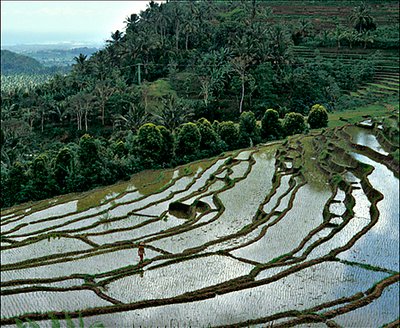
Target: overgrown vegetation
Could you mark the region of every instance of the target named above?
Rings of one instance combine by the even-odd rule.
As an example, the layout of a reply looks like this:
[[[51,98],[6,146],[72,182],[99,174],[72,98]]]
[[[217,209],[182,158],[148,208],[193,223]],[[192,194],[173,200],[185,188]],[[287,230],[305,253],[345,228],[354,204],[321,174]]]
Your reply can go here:
[[[326,126],[326,113],[353,106],[356,100],[348,94],[372,79],[382,61],[382,55],[370,50],[377,45],[383,49],[393,49],[398,38],[396,21],[383,25],[374,18],[375,5],[355,6],[346,4],[348,9],[336,25],[318,26],[315,20],[295,19],[281,15],[275,2],[223,2],[215,1],[150,3],[145,11],[126,17],[126,31],[114,31],[104,47],[89,58],[83,54],[75,57],[76,64],[68,75],[57,75],[44,84],[2,89],[1,100],[1,155],[2,207],[70,192],[87,190],[96,186],[114,183],[144,169],[170,167],[230,150],[284,137],[308,130],[307,122],[313,129]],[[300,52],[302,46],[312,50],[317,47],[327,47],[329,55],[315,51],[312,56]],[[361,51],[361,55],[344,57],[339,54],[344,49]],[[325,110],[321,115],[312,114],[306,119],[312,107],[317,104]],[[389,14],[392,3],[388,0],[386,4]],[[356,102],[371,101],[371,97]]]

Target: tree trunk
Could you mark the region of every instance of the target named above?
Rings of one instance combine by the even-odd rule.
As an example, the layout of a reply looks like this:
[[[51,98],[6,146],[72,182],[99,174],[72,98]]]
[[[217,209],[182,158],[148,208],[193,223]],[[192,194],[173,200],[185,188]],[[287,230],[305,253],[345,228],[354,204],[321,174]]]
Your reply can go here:
[[[179,25],[180,25],[179,20],[178,20],[176,24],[176,30],[175,32],[176,36],[175,34],[176,40],[176,50],[179,50],[179,32],[180,34]]]
[[[88,109],[86,109],[85,112],[84,116],[85,122],[85,131],[88,131],[88,120],[87,119]]]
[[[81,130],[81,117],[78,111],[77,114],[77,129],[80,130]]]
[[[186,35],[185,48],[187,52],[188,50],[188,45],[189,37],[189,33],[187,33]]]
[[[43,134],[44,128],[44,114],[42,111],[41,120],[41,131]]]
[[[242,78],[242,93],[240,103],[239,112],[242,113],[243,102],[244,100],[245,90],[245,86],[244,75]]]

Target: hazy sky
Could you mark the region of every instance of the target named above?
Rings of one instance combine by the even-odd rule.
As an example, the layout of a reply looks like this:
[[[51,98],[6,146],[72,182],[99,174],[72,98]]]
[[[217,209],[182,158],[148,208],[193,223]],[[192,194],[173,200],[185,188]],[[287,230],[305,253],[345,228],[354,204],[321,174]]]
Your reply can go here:
[[[90,42],[103,44],[105,40],[109,38],[111,33],[118,29],[123,31],[125,18],[133,13],[138,13],[142,10],[145,10],[149,1],[7,1],[1,0],[1,45],[9,45],[27,43],[31,44],[36,43],[41,44],[45,43],[66,42],[70,41],[81,42]]]

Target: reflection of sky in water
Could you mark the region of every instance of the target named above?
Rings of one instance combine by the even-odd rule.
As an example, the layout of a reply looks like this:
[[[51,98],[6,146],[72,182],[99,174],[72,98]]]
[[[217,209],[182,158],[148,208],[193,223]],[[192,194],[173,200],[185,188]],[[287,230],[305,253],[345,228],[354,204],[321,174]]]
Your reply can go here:
[[[136,274],[127,276],[110,283],[107,287],[106,294],[125,303],[129,303],[143,300],[169,298],[188,292],[214,285],[249,273],[253,266],[227,257],[216,255],[175,263],[152,270],[144,270],[143,278]]]
[[[353,295],[360,291],[365,291],[375,283],[386,277],[385,273],[366,270],[358,267],[349,266],[336,262],[327,262],[310,267],[269,284],[221,295],[201,301],[156,307],[118,313],[118,317],[114,314],[102,315],[85,318],[87,324],[99,320],[104,323],[106,327],[113,327],[118,323],[122,327],[129,327],[133,323],[137,326],[169,326],[170,320],[174,320],[173,326],[182,325],[196,327],[202,327],[232,324],[271,315],[278,312],[293,310],[302,310],[342,297]],[[143,279],[147,279],[145,274]]]
[[[80,240],[69,238],[60,238],[58,239],[52,239],[48,240],[46,239],[37,241],[37,242],[20,247],[16,247],[7,249],[1,251],[1,265],[20,262],[51,255],[56,254],[61,254],[67,252],[79,251],[86,250],[92,248],[92,247]]]
[[[352,156],[359,161],[371,165],[375,168],[368,178],[373,187],[384,195],[384,198],[378,202],[377,206],[380,213],[378,221],[366,235],[362,236],[352,248],[339,256],[347,260],[360,262],[382,267],[398,271],[399,269],[399,180],[387,167],[359,154],[351,153]]]
[[[299,189],[296,194],[293,202],[293,206],[284,217],[279,220],[275,225],[269,227],[265,235],[258,241],[243,248],[239,249],[231,253],[237,256],[265,263],[277,257],[289,252],[298,246],[307,234],[323,222],[322,212],[325,204],[331,195],[331,191],[327,188],[323,191],[318,191],[308,184]]]
[[[5,281],[21,279],[50,278],[66,276],[77,273],[84,274],[92,274],[106,272],[130,265],[134,265],[138,263],[139,259],[137,255],[137,247],[133,247],[129,249],[118,250],[89,257],[78,259],[71,261],[39,266],[16,270],[1,271],[0,274],[1,281]],[[150,249],[146,249],[146,253],[145,258],[152,258],[161,254]]]
[[[66,214],[76,212],[78,200],[74,200],[69,202],[52,206],[43,210],[38,211],[28,215],[19,220],[12,222],[9,224],[5,224],[2,228],[3,234],[5,230],[10,230],[19,225],[23,223],[27,223],[47,218]]]
[[[50,308],[54,311],[75,311],[81,309],[83,303],[88,307],[108,306],[110,303],[97,296],[93,291],[83,290],[79,290],[77,291],[69,291],[61,292],[49,291],[43,292],[43,291],[27,293],[9,295],[1,297],[1,312],[2,316],[9,317],[29,312],[47,312]]]
[[[368,147],[381,154],[385,155],[389,154],[382,147],[375,136],[372,134],[368,133],[364,130],[356,127],[350,127],[345,130],[352,136],[352,139],[354,143]]]
[[[259,205],[270,191],[272,186],[272,179],[274,172],[274,167],[275,159],[273,153],[258,153],[254,155],[256,162],[246,179],[240,181],[231,188],[226,190],[219,194],[219,198],[226,208],[217,220],[208,224],[177,235],[175,235],[152,242],[152,245],[171,252],[181,252],[185,249],[199,246],[215,239],[221,237],[238,232],[244,225],[250,223]]]
[[[350,313],[347,313],[334,318],[334,321],[342,327],[380,327],[399,318],[399,310],[400,306],[399,301],[399,294],[400,284],[396,283],[386,288],[385,289],[380,297],[369,304],[361,308],[355,310]]]

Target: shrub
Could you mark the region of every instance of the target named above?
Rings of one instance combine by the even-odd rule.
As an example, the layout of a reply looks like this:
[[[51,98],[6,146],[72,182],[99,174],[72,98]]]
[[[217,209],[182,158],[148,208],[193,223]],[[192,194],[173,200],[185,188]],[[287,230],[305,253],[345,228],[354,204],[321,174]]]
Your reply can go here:
[[[151,168],[157,166],[161,161],[163,142],[163,136],[158,127],[152,123],[148,123],[143,125],[139,128],[137,138],[138,156],[144,168]]]
[[[255,116],[253,112],[243,112],[240,116],[239,127],[239,131],[240,145],[244,147],[247,147],[254,144],[254,143],[258,143],[259,139],[259,133]]]
[[[312,106],[312,107],[307,120],[308,123],[312,129],[317,128],[327,127],[328,123],[328,115],[327,111],[324,106],[323,106],[319,104],[316,104]]]
[[[299,134],[304,132],[306,128],[305,121],[303,115],[302,115],[298,113],[291,112],[291,113],[286,114],[284,119],[283,128],[286,135],[290,135]]]
[[[231,121],[224,121],[226,122],[221,122],[219,126],[219,134],[221,139],[226,145],[228,149],[234,149],[236,146],[238,142],[239,135],[239,131],[236,124]]]
[[[164,164],[168,164],[170,163],[173,156],[174,141],[174,137],[171,131],[165,127],[163,126],[157,126],[157,127],[160,132],[162,136],[162,140],[161,155],[161,162]]]
[[[191,123],[186,123],[181,125],[177,136],[177,143],[176,154],[179,156],[192,155],[196,154],[199,150],[200,146],[201,138],[200,132],[196,124],[189,122]]]
[[[201,136],[200,149],[204,150],[205,149],[209,149],[213,144],[217,143],[218,139],[218,135],[214,130],[211,124],[207,119],[204,118],[200,118],[196,123],[197,126],[199,130]]]
[[[281,136],[282,132],[282,125],[279,119],[279,112],[273,109],[267,109],[261,121],[261,136],[266,139],[269,140],[275,140],[279,138]]]

